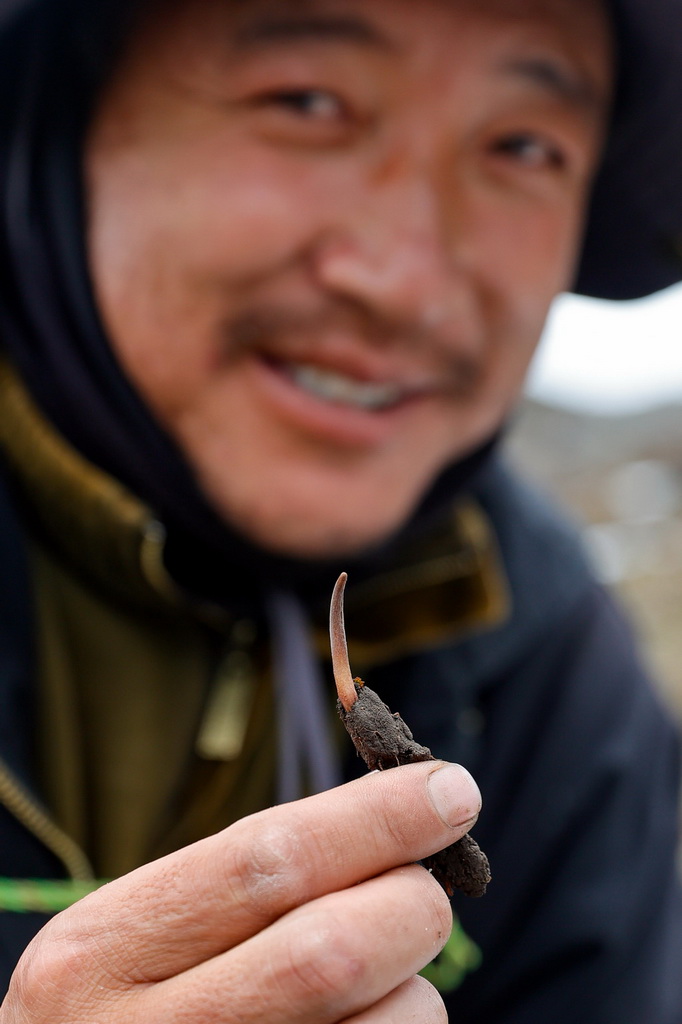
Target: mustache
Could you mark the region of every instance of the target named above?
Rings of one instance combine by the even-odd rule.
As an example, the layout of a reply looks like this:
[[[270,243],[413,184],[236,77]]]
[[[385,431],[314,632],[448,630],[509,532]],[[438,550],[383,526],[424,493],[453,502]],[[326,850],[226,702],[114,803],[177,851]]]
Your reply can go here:
[[[360,340],[362,345],[379,350],[387,350],[397,354],[419,353],[419,365],[427,368],[438,380],[443,389],[459,394],[468,393],[477,385],[482,373],[482,362],[468,351],[462,351],[455,336],[442,326],[389,317],[349,301],[329,303],[315,308],[304,308],[282,302],[258,304],[236,314],[224,326],[224,337],[227,354],[236,358],[243,354],[265,351],[276,358],[280,352],[284,359],[296,359],[297,342],[303,358],[310,353],[310,338],[318,338],[322,348],[332,332],[342,332]]]

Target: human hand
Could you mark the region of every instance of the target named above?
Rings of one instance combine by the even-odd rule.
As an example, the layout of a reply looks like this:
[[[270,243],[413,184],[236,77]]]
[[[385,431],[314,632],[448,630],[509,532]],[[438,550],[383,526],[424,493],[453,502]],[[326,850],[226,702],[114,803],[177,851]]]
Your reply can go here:
[[[0,1013],[0,1024],[210,1024],[238,1021],[242,1024],[325,1024],[334,1022],[442,1024],[448,1019],[438,993],[415,974],[439,952],[451,932],[451,912],[446,896],[428,872],[414,862],[457,840],[474,822],[481,804],[478,790],[465,769],[427,761],[377,773],[319,795],[252,815],[218,834],[143,867],[103,887],[52,920],[33,941],[20,961]]]

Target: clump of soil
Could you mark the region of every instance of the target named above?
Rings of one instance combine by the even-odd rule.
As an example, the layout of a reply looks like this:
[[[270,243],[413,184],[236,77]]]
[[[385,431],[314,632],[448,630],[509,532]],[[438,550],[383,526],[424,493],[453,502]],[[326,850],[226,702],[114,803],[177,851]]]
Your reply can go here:
[[[331,603],[330,628],[333,665],[339,700],[336,707],[358,753],[371,770],[385,770],[400,765],[423,761],[436,760],[429,749],[415,741],[409,728],[399,714],[393,713],[377,694],[357,678],[353,679],[349,667],[343,617],[343,594],[347,577],[344,572],[337,581]],[[490,878],[488,859],[473,838],[468,835],[422,862],[433,874],[448,896],[452,896],[456,889],[471,897],[483,896]]]

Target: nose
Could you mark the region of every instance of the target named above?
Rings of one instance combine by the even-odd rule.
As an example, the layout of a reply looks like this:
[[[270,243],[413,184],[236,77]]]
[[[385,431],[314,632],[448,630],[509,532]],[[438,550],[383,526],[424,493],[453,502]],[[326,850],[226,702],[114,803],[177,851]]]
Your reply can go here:
[[[424,178],[405,175],[366,192],[364,199],[340,218],[337,226],[321,239],[314,254],[314,271],[319,283],[328,290],[360,303],[394,319],[409,320],[427,329],[442,326],[455,313],[461,299],[457,280],[461,275],[445,212],[436,192]]]

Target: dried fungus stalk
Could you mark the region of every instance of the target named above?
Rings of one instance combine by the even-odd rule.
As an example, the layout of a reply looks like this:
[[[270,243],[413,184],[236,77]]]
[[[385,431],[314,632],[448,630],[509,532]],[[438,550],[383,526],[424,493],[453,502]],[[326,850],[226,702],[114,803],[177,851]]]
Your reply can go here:
[[[330,612],[330,638],[333,669],[338,698],[346,712],[350,711],[357,698],[355,686],[350,668],[345,630],[343,599],[347,575],[344,571],[337,581],[332,596]]]
[[[330,633],[333,669],[339,699],[337,706],[341,718],[358,752],[370,770],[385,770],[399,765],[435,759],[428,748],[415,741],[410,730],[399,714],[391,712],[375,692],[365,685],[359,678],[353,679],[349,664],[343,612],[343,596],[348,574],[342,573],[335,586],[330,608]],[[487,858],[476,842],[468,834],[455,843],[423,861],[424,866],[430,870],[449,896],[457,889],[472,897],[482,896],[490,879],[490,872]]]

